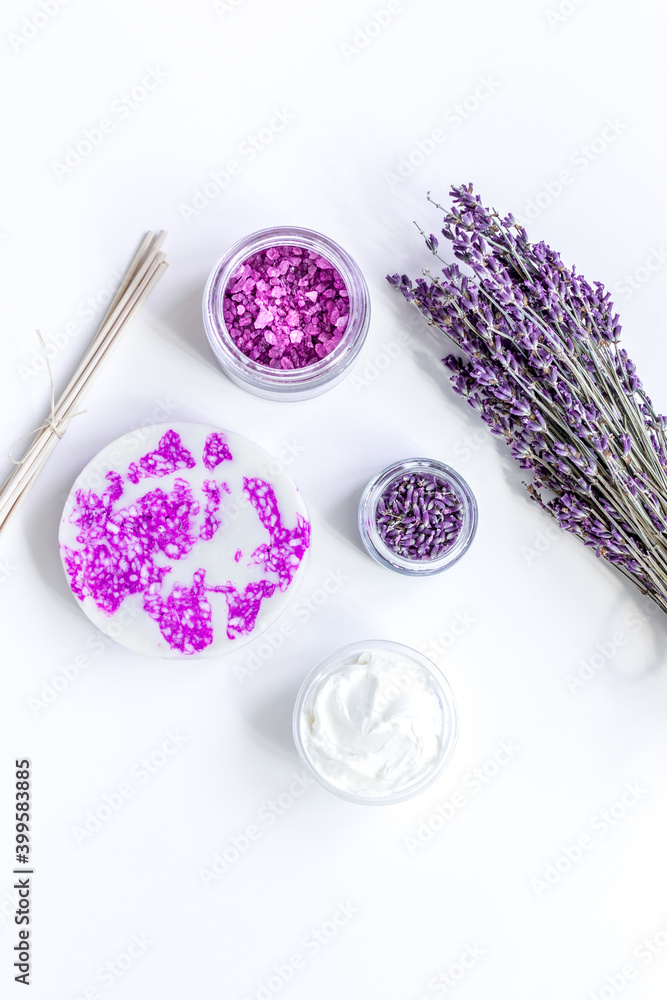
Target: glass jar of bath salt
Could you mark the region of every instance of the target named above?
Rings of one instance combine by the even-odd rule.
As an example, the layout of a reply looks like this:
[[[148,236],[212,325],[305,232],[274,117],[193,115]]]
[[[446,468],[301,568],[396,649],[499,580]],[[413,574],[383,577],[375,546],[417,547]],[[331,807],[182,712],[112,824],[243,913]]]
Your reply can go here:
[[[329,238],[311,230],[294,227],[279,227],[259,231],[237,242],[217,263],[208,279],[203,298],[203,319],[209,343],[223,371],[237,384],[258,395],[275,400],[303,399],[319,395],[341,381],[359,354],[369,326],[370,302],[367,286],[359,267],[346,251]]]
[[[478,513],[475,497],[467,482],[453,469],[444,463],[429,458],[410,458],[390,465],[370,480],[361,497],[358,513],[358,525],[362,541],[369,554],[383,566],[403,575],[424,576],[439,573],[453,565],[465,553],[472,541],[477,527]]]
[[[293,736],[300,759],[321,785],[331,792],[351,802],[370,805],[386,805],[401,802],[424,791],[441,775],[454,750],[458,732],[458,717],[455,701],[448,682],[435,664],[416,650],[393,641],[369,640],[342,647],[313,669],[303,683],[296,700],[293,717]]]

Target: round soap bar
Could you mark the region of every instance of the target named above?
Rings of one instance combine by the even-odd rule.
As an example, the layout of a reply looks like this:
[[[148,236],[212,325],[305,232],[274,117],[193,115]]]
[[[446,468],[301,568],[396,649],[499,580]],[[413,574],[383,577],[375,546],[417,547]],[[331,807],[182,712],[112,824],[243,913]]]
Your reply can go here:
[[[277,461],[257,445],[237,434],[200,424],[174,423],[143,428],[113,441],[90,462],[77,479],[66,502],[59,533],[61,556],[70,587],[92,622],[123,645],[137,652],[171,658],[230,652],[269,627],[291,599],[310,543],[310,527],[301,494]]]

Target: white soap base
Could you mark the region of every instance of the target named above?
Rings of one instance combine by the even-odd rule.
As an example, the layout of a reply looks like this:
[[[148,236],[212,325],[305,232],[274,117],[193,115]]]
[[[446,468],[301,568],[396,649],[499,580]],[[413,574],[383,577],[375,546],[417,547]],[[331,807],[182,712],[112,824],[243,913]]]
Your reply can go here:
[[[66,503],[59,531],[60,550],[68,580],[78,603],[94,625],[132,651],[169,658],[188,658],[232,652],[269,628],[291,600],[305,567],[310,538],[306,507],[296,486],[266,451],[244,437],[222,429],[199,424],[178,422],[141,428],[110,443],[85,468],[75,482]]]

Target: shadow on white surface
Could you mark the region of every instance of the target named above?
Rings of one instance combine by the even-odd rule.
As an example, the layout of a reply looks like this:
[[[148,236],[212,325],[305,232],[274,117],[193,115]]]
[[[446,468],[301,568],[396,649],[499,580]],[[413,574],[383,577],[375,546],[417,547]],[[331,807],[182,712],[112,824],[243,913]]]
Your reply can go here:
[[[68,489],[45,489],[43,481],[40,488],[34,490],[30,499],[21,513],[24,523],[27,546],[40,578],[57,597],[71,611],[75,608],[60,556],[58,540],[59,528]]]
[[[292,718],[295,701],[301,683],[300,680],[285,685],[283,689],[253,706],[246,719],[262,745],[268,748],[273,752],[277,751],[289,758],[297,765],[299,761],[292,735]]]
[[[202,304],[203,286],[195,285],[192,290],[175,301],[153,313],[152,324],[159,335],[216,372],[221,372],[213,356],[206,337],[202,319]]]
[[[329,527],[334,531],[336,535],[352,545],[360,554],[367,555],[361,540],[358,528],[358,512],[359,504],[365,483],[348,493],[342,498],[337,500],[336,506],[332,507],[327,516]]]

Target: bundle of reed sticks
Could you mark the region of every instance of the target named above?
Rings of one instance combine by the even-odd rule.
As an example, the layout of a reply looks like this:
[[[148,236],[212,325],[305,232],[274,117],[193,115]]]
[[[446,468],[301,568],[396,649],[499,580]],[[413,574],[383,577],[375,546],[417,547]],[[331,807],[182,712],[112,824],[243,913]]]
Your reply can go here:
[[[162,230],[159,234],[147,233],[124,276],[116,294],[107,311],[86,353],[69,383],[56,403],[54,396],[53,381],[51,389],[51,411],[41,426],[34,433],[34,439],[20,460],[11,459],[17,465],[0,489],[0,531],[19,508],[73,417],[79,414],[78,406],[113,347],[117,343],[128,324],[168,266],[163,252],[159,249],[166,235]]]

